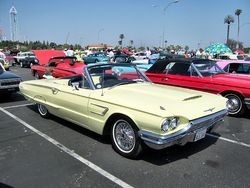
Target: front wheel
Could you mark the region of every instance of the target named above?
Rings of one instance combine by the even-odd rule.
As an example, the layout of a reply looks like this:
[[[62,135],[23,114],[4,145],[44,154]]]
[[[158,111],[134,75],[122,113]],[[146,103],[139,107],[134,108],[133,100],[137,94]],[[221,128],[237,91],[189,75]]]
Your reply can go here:
[[[45,106],[41,104],[37,104],[39,114],[44,118],[48,118],[50,115],[49,111],[48,110]]]
[[[40,77],[38,73],[39,72],[35,72],[34,74],[34,78],[37,80],[41,78]]]
[[[234,116],[238,116],[242,115],[245,111],[245,106],[243,102],[243,99],[238,95],[233,93],[229,93],[224,96],[225,97],[228,99],[227,106],[229,115]]]
[[[112,145],[115,150],[121,155],[128,158],[136,158],[141,154],[142,150],[142,142],[140,138],[138,136],[138,132],[135,125],[130,119],[126,118],[119,118],[112,124],[111,135]]]

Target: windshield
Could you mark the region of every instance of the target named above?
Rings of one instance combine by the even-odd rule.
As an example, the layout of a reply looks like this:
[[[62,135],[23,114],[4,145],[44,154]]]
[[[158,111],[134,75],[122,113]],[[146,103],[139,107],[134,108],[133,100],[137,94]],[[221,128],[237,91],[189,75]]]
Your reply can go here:
[[[127,84],[131,84],[141,82],[149,82],[148,78],[136,68],[136,66],[128,64],[102,64],[98,65],[90,66],[86,68],[87,72],[88,73],[95,88],[96,89],[97,89],[112,87]]]
[[[193,62],[194,67],[198,70],[203,77],[211,76],[217,74],[224,74],[225,72],[213,61],[200,61],[202,62],[196,61],[198,62]]]

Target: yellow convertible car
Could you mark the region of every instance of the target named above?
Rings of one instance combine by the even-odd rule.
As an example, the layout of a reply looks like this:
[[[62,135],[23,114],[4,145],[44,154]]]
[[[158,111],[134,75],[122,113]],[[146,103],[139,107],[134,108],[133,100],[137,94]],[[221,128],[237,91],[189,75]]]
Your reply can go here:
[[[157,85],[150,82],[148,78],[133,65],[129,64],[97,64],[84,67],[83,74],[59,79],[55,79],[24,81],[20,85],[20,90],[26,98],[36,103],[41,116],[47,118],[51,114],[55,115],[102,135],[110,135],[113,147],[120,155],[130,158],[137,158],[145,145],[155,149],[161,149],[176,144],[184,145],[188,142],[194,142],[205,137],[206,132],[214,130],[218,125],[224,121],[224,116],[227,115],[226,103],[226,99],[221,96],[177,87]]]

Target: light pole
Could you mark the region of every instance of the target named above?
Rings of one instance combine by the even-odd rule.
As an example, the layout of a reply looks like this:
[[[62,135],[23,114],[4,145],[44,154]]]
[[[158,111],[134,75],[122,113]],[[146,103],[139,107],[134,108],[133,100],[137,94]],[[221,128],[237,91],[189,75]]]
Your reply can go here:
[[[246,22],[248,23],[244,23],[239,26],[239,31],[240,29],[241,28],[246,25],[250,24],[250,22]],[[239,36],[238,34],[237,40],[237,44],[236,48],[239,49]]]
[[[100,43],[100,33],[105,30],[102,28],[98,30],[98,43]]]
[[[165,17],[168,7],[171,6],[171,5],[179,2],[179,0],[175,0],[170,2],[163,8],[163,14]],[[163,26],[162,41],[162,46],[164,49],[165,41],[165,21]],[[156,8],[157,7],[159,6],[157,5],[152,5],[152,7]]]
[[[170,2],[164,7],[163,11],[164,17],[166,14],[167,10],[170,5],[174,4],[179,2],[179,0],[175,0],[171,2]],[[163,33],[162,42],[164,48],[165,40],[165,28],[166,30],[165,25],[165,21],[164,24],[163,29]]]

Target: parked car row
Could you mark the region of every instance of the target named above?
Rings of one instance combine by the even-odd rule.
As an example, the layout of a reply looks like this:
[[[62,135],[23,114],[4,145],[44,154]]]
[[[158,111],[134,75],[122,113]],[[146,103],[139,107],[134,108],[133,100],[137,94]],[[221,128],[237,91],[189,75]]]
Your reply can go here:
[[[140,64],[135,64],[126,62],[116,63],[94,63],[86,65],[85,63],[76,61],[76,57],[63,56],[45,57],[40,54],[38,59],[40,63],[31,67],[32,74],[37,80],[21,82],[19,86],[21,93],[28,99],[37,104],[38,112],[42,117],[47,118],[52,114],[63,118],[76,124],[102,135],[110,135],[114,150],[123,156],[130,158],[138,158],[146,145],[154,149],[162,149],[176,144],[183,145],[189,142],[194,142],[205,137],[207,132],[213,131],[221,124],[228,113],[233,116],[239,116],[244,113],[246,109],[250,109],[250,91],[249,87],[250,77],[237,74],[227,73],[223,70],[231,71],[235,64],[245,66],[244,62],[231,62],[226,64],[204,59],[165,58],[147,67],[142,68]],[[240,70],[239,65],[235,72]],[[54,78],[45,80],[41,78]]]
[[[170,85],[189,88],[216,94],[220,94],[229,99],[228,104],[228,110],[230,115],[238,116],[244,113],[246,109],[250,109],[250,92],[247,85],[250,80],[250,76],[242,76],[238,74],[249,74],[249,70],[250,64],[244,61],[235,61],[223,60],[216,62],[212,60],[204,59],[192,59],[173,57],[171,58],[164,58],[153,65],[145,64],[136,64],[153,82],[159,84]],[[85,65],[82,63],[76,63],[74,58],[70,57],[54,57],[50,59],[48,64],[42,66],[38,65],[32,67],[32,74],[38,79],[42,78],[48,68],[51,70],[51,76],[58,78],[65,76],[69,76],[81,74]],[[226,74],[226,72],[231,73],[239,73],[237,74]],[[127,63],[129,62],[125,61],[123,62]]]

